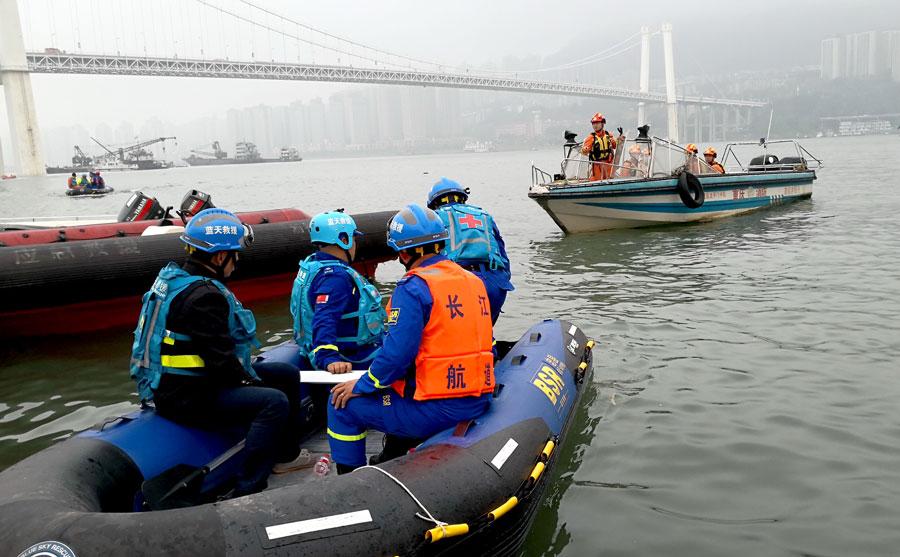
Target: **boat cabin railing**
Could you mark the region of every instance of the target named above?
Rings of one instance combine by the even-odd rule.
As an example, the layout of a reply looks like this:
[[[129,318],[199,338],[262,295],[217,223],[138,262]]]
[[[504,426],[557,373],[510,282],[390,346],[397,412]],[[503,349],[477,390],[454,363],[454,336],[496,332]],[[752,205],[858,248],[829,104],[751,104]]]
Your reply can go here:
[[[797,141],[792,139],[782,140],[763,140],[756,142],[738,142],[728,143],[723,152],[722,163],[727,166],[733,164],[740,168],[742,172],[798,171],[823,168],[824,164],[822,160],[813,155]]]
[[[532,186],[581,184],[590,181],[592,165],[608,164],[612,167],[612,177],[602,182],[613,182],[622,180],[646,179],[676,176],[685,171],[697,174],[713,174],[717,172],[696,155],[689,153],[681,146],[661,138],[644,136],[636,139],[628,139],[618,146],[612,163],[591,161],[585,156],[580,154],[580,144],[573,141],[564,144],[564,155],[560,167],[560,172],[552,175],[532,164]]]

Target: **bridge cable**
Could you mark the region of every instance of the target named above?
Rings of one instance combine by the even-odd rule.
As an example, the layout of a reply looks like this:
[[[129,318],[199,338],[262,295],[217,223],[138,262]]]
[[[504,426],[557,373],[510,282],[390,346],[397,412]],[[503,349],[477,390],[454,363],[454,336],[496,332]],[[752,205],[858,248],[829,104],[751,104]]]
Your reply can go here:
[[[354,57],[359,57],[371,61],[375,61],[375,59],[368,57],[359,56],[345,50],[335,47],[331,47],[315,41],[304,39],[301,37],[293,35],[287,32],[276,29],[259,22],[216,5],[210,3],[205,0],[195,0],[195,1],[208,7],[216,10],[247,23],[250,28],[254,26],[283,34],[290,38],[303,42],[314,45],[329,51]]]

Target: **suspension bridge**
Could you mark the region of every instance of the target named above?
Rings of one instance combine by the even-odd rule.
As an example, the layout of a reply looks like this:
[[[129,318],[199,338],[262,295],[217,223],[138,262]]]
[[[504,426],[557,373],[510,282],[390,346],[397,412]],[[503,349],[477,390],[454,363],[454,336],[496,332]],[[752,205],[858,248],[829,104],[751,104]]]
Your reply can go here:
[[[341,37],[272,11],[250,0],[201,0],[175,2],[171,0],[62,0],[30,1],[20,4],[15,0],[0,0],[0,82],[5,92],[10,128],[21,175],[43,175],[44,165],[30,80],[30,73],[280,80],[428,86],[601,98],[639,102],[639,120],[643,121],[645,104],[661,104],[667,106],[668,138],[679,140],[678,107],[692,107],[699,131],[703,109],[718,109],[722,127],[730,111],[734,123],[750,118],[750,109],[766,106],[762,101],[680,95],[676,93],[671,25],[664,25],[654,32],[648,27],[618,43],[591,55],[554,66],[510,71],[447,64],[399,54]],[[640,82],[638,90],[580,81],[581,71],[640,46]],[[649,90],[650,40],[655,35],[663,36],[666,92],[653,92]],[[115,35],[82,33],[80,29],[116,29]],[[711,127],[715,126],[714,111],[709,111]]]

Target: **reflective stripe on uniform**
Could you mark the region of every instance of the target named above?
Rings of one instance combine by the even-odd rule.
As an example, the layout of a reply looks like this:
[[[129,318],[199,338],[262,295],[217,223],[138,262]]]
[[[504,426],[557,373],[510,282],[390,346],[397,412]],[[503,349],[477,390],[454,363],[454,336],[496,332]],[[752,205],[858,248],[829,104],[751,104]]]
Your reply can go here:
[[[389,385],[385,385],[381,384],[379,380],[372,374],[370,370],[367,370],[367,374],[370,379],[371,379],[373,383],[376,388],[381,389],[389,388],[391,386]]]
[[[327,434],[331,437],[335,439],[340,441],[353,442],[362,440],[366,438],[367,432],[355,435],[347,435],[339,434],[334,432],[329,428],[327,428]]]
[[[311,354],[314,354],[320,350],[325,349],[330,350],[339,351],[339,349],[336,345],[328,344],[326,345],[321,345],[312,350]]]
[[[177,368],[196,368],[205,366],[204,360],[198,355],[161,355],[161,365],[166,367]]]
[[[163,338],[163,343],[170,345],[174,345],[175,343],[175,339],[169,336],[167,336]]]

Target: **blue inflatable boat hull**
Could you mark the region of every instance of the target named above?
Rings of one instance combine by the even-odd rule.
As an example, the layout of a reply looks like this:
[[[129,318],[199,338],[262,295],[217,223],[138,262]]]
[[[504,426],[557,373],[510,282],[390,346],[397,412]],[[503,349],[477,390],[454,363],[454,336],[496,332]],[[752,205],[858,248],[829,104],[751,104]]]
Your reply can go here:
[[[204,466],[241,439],[243,431],[208,431],[180,426],[147,409],[112,420],[36,454],[0,473],[0,538],[13,556],[49,542],[63,545],[74,557],[122,553],[130,555],[390,555],[431,554],[516,555],[523,541],[591,375],[591,342],[578,327],[564,321],[548,320],[532,326],[496,366],[497,386],[490,409],[479,418],[433,436],[405,456],[349,474],[287,484],[247,497],[163,511],[143,511],[141,484],[176,465]],[[212,492],[228,482],[240,465],[240,455],[205,477],[203,489]],[[287,344],[264,353],[263,360],[300,364],[295,348]],[[422,519],[426,512],[446,526]]]

